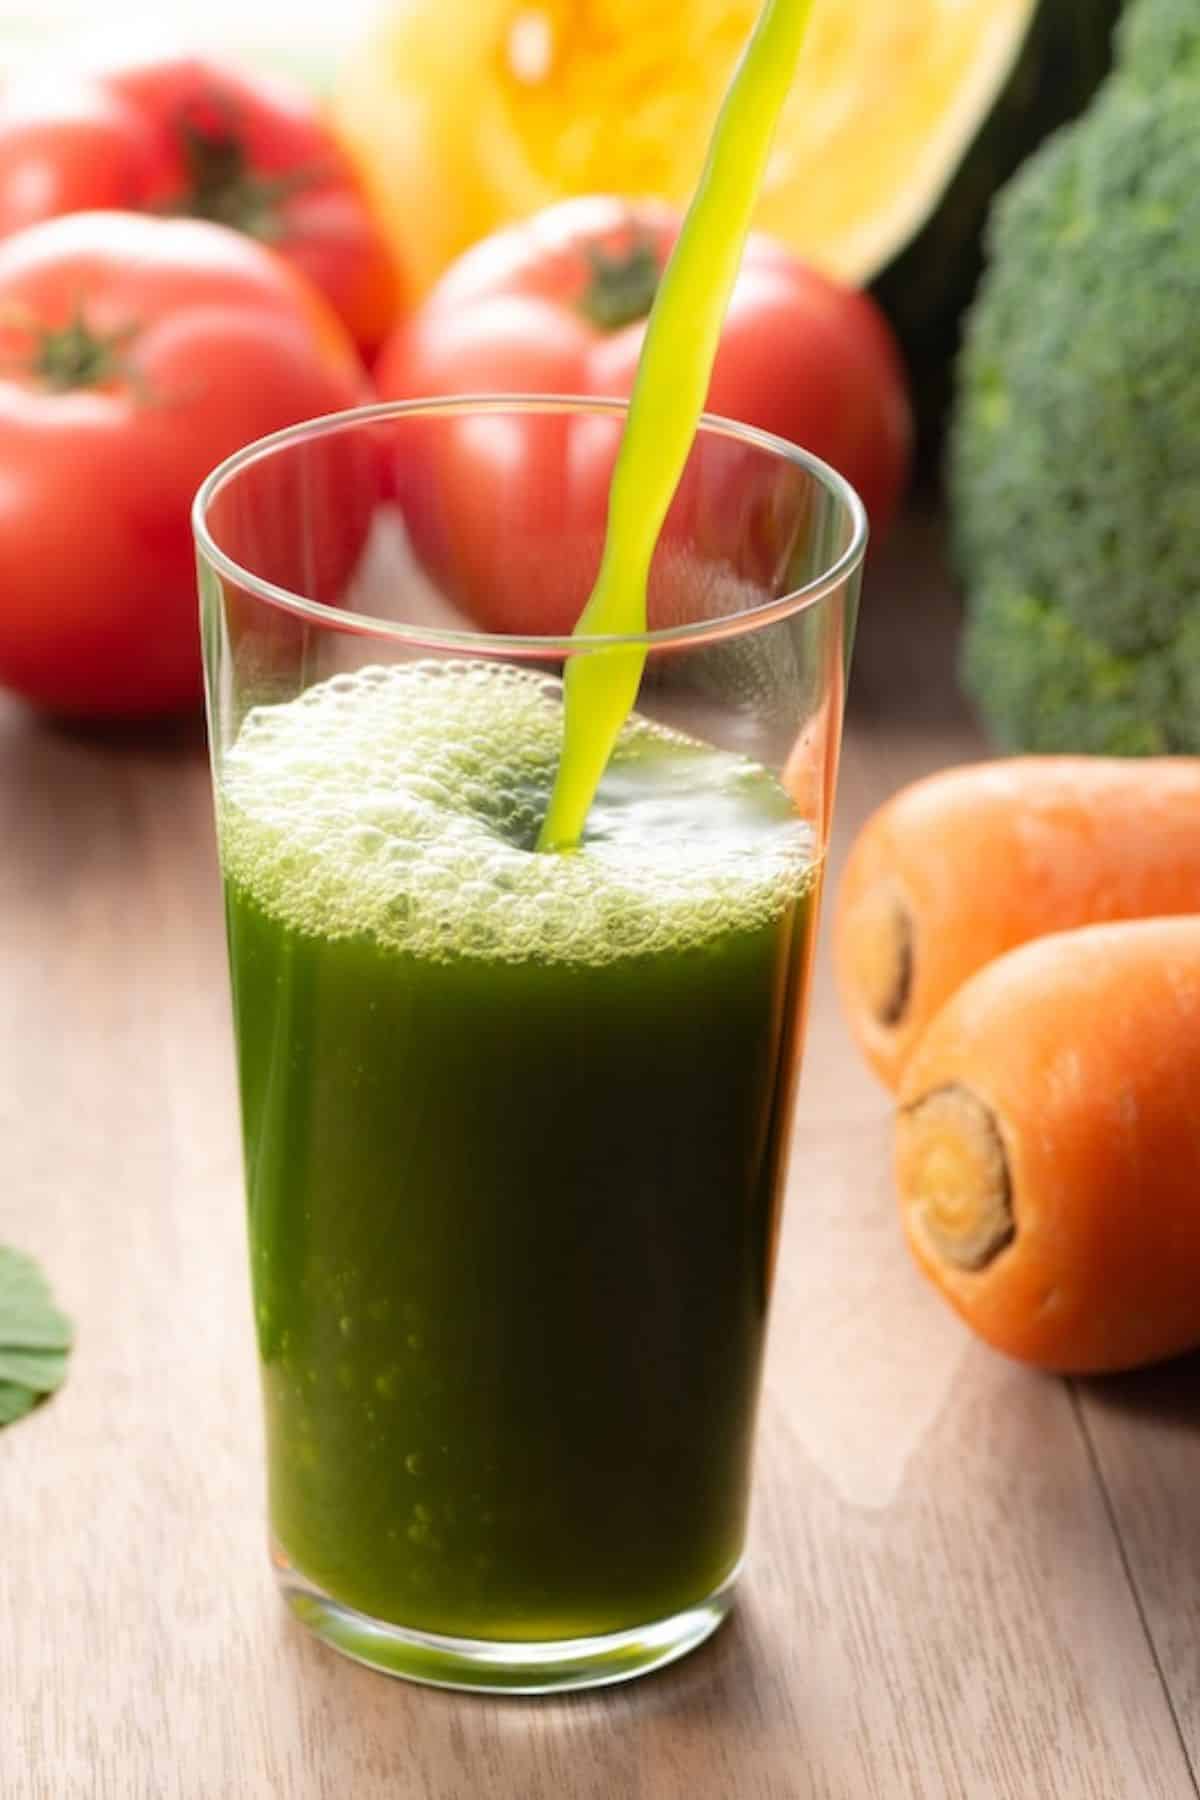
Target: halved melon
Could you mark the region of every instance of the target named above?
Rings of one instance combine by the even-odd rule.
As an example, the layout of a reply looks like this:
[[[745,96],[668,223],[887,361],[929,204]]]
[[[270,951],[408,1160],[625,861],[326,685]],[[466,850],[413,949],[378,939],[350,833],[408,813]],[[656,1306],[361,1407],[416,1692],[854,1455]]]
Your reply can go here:
[[[758,0],[397,0],[367,43],[344,66],[333,98],[339,128],[360,159],[401,257],[420,292],[468,242],[569,193],[610,192],[685,200],[694,186],[717,105],[759,9]],[[1121,0],[817,0],[800,73],[785,111],[757,220],[827,272],[860,286],[876,283],[907,340],[939,330],[973,285],[979,231],[990,195],[1047,130],[1082,107],[1108,64],[1108,40]]]

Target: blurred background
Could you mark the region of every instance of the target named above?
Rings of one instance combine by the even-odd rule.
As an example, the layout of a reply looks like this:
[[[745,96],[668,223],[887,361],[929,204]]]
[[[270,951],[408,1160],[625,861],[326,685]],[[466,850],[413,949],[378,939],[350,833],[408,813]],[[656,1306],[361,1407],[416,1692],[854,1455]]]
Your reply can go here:
[[[105,8],[102,24],[89,0],[45,0],[44,4],[0,7],[0,25],[8,68],[16,70],[37,53],[70,42],[111,46],[115,35],[162,40],[169,31],[177,42],[241,50],[318,72],[325,60],[365,27],[378,8],[377,0],[346,0],[335,7],[304,0],[247,0],[243,5],[234,0],[177,0],[168,8],[146,4],[141,0],[116,0]]]

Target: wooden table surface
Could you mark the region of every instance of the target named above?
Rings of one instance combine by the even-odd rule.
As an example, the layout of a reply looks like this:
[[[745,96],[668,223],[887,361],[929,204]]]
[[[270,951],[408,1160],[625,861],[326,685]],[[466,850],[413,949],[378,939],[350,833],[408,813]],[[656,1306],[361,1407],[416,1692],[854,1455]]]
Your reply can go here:
[[[380,1795],[449,1800],[941,1800],[1184,1800],[1200,1792],[1200,1359],[1109,1382],[1060,1382],[1014,1367],[971,1340],[914,1273],[900,1240],[889,1183],[887,1102],[852,1055],[821,959],[804,1081],[761,1424],[751,1563],[734,1619],[692,1659],[637,1684],[562,1701],[482,1700],[389,1682],[322,1649],[284,1616],[265,1564],[258,1399],[248,1304],[223,947],[203,749],[196,737],[89,740],[39,725],[16,707],[0,711],[0,1239],[40,1254],[79,1330],[72,1372],[59,1398],[0,1436],[0,1795],[5,1800],[371,1800]],[[932,519],[915,516],[868,582],[841,786],[838,844],[895,785],[982,748],[952,688],[953,616]]]

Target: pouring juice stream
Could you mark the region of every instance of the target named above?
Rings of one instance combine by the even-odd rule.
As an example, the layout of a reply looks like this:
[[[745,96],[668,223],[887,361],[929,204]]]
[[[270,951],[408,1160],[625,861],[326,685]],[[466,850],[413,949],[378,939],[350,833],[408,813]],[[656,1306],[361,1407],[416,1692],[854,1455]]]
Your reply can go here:
[[[720,335],[779,118],[794,75],[813,0],[767,0],[720,111],[702,174],[651,310],[624,432],[612,480],[606,538],[597,582],[575,629],[575,638],[635,635],[646,631],[647,585],[654,548],[688,456],[705,401]],[[565,717],[562,753],[552,796],[538,839],[538,850],[567,850],[576,847],[603,771],[638,691],[646,651],[640,645],[571,656],[565,672]]]

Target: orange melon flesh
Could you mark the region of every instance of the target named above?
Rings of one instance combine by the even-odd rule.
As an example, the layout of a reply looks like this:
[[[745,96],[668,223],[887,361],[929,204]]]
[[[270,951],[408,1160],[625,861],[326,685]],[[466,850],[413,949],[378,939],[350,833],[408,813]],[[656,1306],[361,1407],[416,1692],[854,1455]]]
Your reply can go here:
[[[467,243],[564,195],[589,192],[658,195],[684,203],[696,181],[716,108],[759,9],[757,0],[399,0],[341,73],[333,101],[337,126],[358,158],[417,292],[425,289]],[[785,112],[756,221],[830,274],[862,286],[884,267],[930,216],[1019,56],[1038,0],[817,0],[800,72]]]

